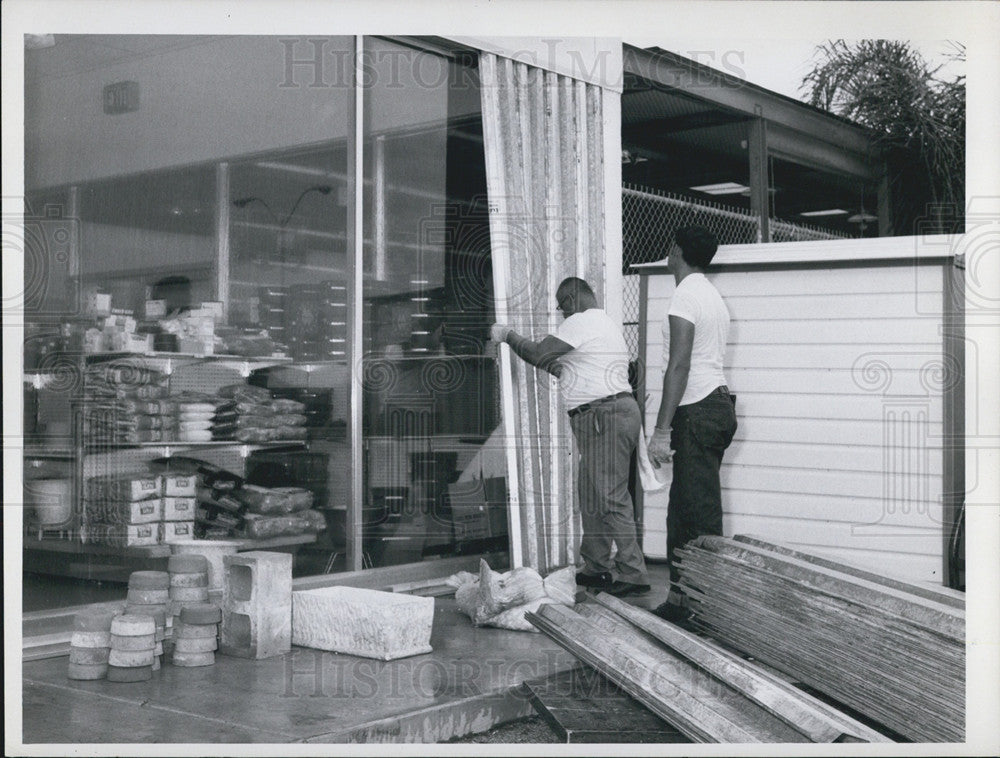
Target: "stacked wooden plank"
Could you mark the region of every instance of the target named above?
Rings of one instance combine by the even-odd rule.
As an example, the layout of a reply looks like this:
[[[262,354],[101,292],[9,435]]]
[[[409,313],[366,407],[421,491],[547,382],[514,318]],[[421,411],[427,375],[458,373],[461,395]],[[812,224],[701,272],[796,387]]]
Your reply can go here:
[[[862,741],[885,742],[886,738],[777,679],[754,666],[640,609],[636,609],[604,593],[598,597],[599,604],[585,602],[574,609],[548,604],[526,618],[566,649],[597,670],[694,742],[754,743],[759,742],[786,743]]]
[[[909,739],[936,742],[964,741],[965,707],[965,614],[954,595],[879,577],[865,571],[750,538],[703,537],[688,544],[679,554],[682,590],[689,596],[698,626],[720,641],[744,652],[873,719]]]

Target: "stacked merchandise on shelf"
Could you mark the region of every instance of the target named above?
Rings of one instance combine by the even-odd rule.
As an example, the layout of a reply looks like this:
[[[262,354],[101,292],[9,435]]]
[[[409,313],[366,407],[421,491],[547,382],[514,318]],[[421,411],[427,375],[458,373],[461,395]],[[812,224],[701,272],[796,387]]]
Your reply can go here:
[[[296,288],[295,297],[287,300],[285,312],[289,337],[289,348],[294,358],[304,361],[321,361],[341,359],[346,356],[347,338],[347,287],[342,283],[332,279],[315,284],[304,284]]]
[[[223,386],[218,392],[219,397],[232,403],[216,419],[212,431],[214,439],[233,439],[246,443],[262,443],[303,440],[307,438],[305,407],[303,403],[285,398],[274,398],[269,389],[243,384]]]
[[[205,393],[183,392],[170,397],[177,405],[178,433],[177,440],[184,442],[206,442],[218,439],[232,439],[232,429],[227,429],[227,421],[235,418],[235,402]]]
[[[154,442],[174,441],[177,433],[177,407],[169,398],[168,376],[163,372],[136,364],[116,361],[87,365],[84,376],[84,439],[88,445],[131,445]]]
[[[95,476],[86,479],[84,495],[84,511],[86,515],[85,538],[89,542],[117,547],[147,546],[190,539],[194,536],[194,506],[195,484],[193,477],[170,472],[164,474],[146,473]]]
[[[271,340],[279,346],[287,345],[285,322],[286,303],[288,298],[288,288],[283,286],[263,286],[258,289],[258,318],[260,326],[266,331]]]
[[[326,519],[323,513],[312,509],[314,494],[308,490],[297,487],[274,487],[270,488],[253,485],[245,485],[233,494],[246,506],[242,530],[246,537],[257,539],[265,539],[289,535],[320,532],[326,528]]]
[[[239,538],[258,539],[317,533],[326,528],[326,517],[319,511],[312,509],[313,495],[310,491],[297,487],[264,487],[246,484],[242,477],[205,461],[186,457],[176,456],[152,461],[153,465],[165,471],[181,472],[194,478],[196,507],[194,530],[196,538],[213,539]]]

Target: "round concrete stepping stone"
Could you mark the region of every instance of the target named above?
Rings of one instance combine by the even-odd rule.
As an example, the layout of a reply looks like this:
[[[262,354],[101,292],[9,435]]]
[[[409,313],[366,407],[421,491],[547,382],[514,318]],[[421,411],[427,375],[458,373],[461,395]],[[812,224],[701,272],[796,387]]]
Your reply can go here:
[[[111,634],[111,649],[127,651],[140,651],[153,649],[155,646],[155,634],[126,636],[122,636]]]
[[[112,648],[110,652],[108,662],[110,666],[123,667],[142,667],[151,666],[155,657],[154,648],[151,647],[147,650],[117,650]]]
[[[216,637],[205,638],[180,638],[175,640],[174,647],[174,656],[178,653],[202,653],[217,650],[218,644]]]
[[[128,585],[129,589],[169,589],[169,573],[160,571],[135,571],[130,574]]]
[[[69,661],[71,664],[90,665],[106,665],[109,661],[110,648],[104,647],[70,647]]]
[[[144,666],[128,666],[124,667],[113,665],[107,666],[107,678],[109,681],[122,683],[147,681],[152,678],[152,664]]]
[[[211,624],[221,622],[222,617],[221,610],[217,605],[211,604],[195,604],[186,606],[182,610],[180,616],[182,622],[193,624]]]
[[[78,612],[74,617],[74,631],[96,632],[110,631],[112,621],[117,615],[121,615],[121,610],[117,608],[113,610],[90,610]]]
[[[155,635],[155,622],[152,616],[144,615],[124,614],[113,619],[110,629],[112,635],[123,636]]]
[[[108,672],[109,667],[107,663],[101,664],[81,664],[70,662],[68,665],[67,675],[69,679],[76,680],[95,680],[104,679]]]
[[[137,615],[153,617],[160,611],[167,613],[169,609],[169,603],[151,604],[145,604],[129,603],[126,607],[126,613],[133,615]]]
[[[111,644],[111,636],[110,631],[75,631],[71,634],[70,647],[87,648],[108,648]]]
[[[148,590],[144,589],[129,589],[127,593],[127,601],[129,605],[159,605],[166,604],[171,598],[169,590],[165,589]]]
[[[207,594],[208,582],[208,577],[207,572],[192,572],[190,573],[172,573],[170,576],[170,588],[171,592],[183,588],[185,589],[190,588],[205,587]]]
[[[191,653],[187,653],[179,652],[175,650],[172,656],[171,662],[176,666],[187,667],[194,667],[212,665],[215,663],[215,652]]]
[[[203,604],[208,600],[208,588],[207,587],[172,587],[170,591],[170,599],[174,601]]]
[[[169,574],[179,574],[204,573],[207,575],[209,564],[207,559],[204,555],[196,554],[176,554],[169,557],[167,566]]]
[[[173,640],[185,639],[206,638],[215,638],[218,634],[218,624],[189,624],[181,622],[174,629]]]

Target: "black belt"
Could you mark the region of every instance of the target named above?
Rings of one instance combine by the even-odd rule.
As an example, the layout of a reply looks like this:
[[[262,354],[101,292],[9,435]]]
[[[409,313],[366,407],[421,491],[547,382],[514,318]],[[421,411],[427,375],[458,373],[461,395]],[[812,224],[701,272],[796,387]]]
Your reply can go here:
[[[632,397],[632,392],[624,391],[616,394],[597,399],[593,401],[580,405],[568,410],[568,416],[571,418],[579,414],[587,411],[601,404],[623,398],[628,397]]]

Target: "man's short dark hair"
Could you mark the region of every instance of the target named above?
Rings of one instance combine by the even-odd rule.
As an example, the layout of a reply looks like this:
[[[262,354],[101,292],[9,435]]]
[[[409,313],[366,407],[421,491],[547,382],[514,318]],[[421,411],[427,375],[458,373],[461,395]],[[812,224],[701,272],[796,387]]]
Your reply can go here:
[[[711,262],[718,248],[718,242],[716,236],[703,226],[691,225],[677,229],[674,236],[675,241],[681,250],[684,261],[694,267],[706,269]]]
[[[561,294],[570,293],[576,295],[583,293],[591,296],[595,296],[594,290],[584,279],[576,277],[568,277],[559,284],[557,291],[557,295]]]

